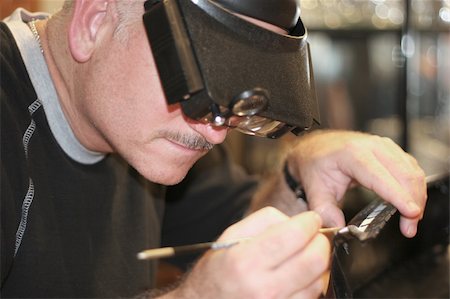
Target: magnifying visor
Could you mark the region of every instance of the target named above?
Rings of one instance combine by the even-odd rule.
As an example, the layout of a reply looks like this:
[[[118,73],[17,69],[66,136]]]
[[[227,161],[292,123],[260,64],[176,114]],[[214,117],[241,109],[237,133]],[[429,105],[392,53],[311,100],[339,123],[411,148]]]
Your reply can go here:
[[[189,118],[219,126],[227,126],[238,130],[246,134],[272,138],[277,138],[288,132],[292,132],[297,135],[319,124],[319,117],[314,85],[309,46],[306,40],[306,30],[300,18],[287,34],[280,34],[261,27],[238,16],[222,4],[209,0],[150,0],[145,2],[144,23],[165,96],[168,104],[180,103],[183,113]]]

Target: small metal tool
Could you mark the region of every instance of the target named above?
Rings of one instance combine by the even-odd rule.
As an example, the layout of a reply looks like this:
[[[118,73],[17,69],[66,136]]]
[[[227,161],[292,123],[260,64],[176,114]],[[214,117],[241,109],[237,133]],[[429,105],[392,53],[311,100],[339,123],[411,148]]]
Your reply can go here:
[[[339,236],[343,236],[347,235],[350,237],[354,237],[361,241],[365,241],[369,239],[375,238],[386,224],[391,217],[398,211],[392,204],[382,200],[374,200],[370,203],[355,216],[351,220],[347,226],[338,231]]]

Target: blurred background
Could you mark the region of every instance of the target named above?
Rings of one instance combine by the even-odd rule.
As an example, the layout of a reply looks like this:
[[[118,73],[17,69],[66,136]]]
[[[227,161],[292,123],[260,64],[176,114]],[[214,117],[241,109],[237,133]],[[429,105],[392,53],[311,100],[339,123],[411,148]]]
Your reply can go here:
[[[416,157],[428,175],[450,171],[450,0],[302,0],[301,18],[308,29],[314,70],[317,95],[321,112],[321,124],[323,128],[350,129],[374,133],[391,138]],[[279,155],[273,148],[283,148],[283,140],[276,141],[240,136],[239,160],[252,172],[266,171],[278,164]]]
[[[449,171],[450,153],[450,0],[302,0],[301,16],[308,30],[315,75],[316,90],[321,111],[322,128],[351,129],[374,133],[391,138],[416,157],[428,175]],[[233,131],[228,141],[235,159],[251,173],[265,173],[278,166],[285,145],[296,137],[287,136],[277,140],[268,140],[246,136]],[[6,17],[18,6],[35,11],[55,12],[62,5],[62,0],[0,0],[0,18]]]

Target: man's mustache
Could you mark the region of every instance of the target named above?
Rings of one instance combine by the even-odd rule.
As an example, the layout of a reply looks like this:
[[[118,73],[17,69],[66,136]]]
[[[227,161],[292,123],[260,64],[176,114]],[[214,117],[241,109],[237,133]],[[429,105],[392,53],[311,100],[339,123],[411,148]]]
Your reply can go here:
[[[211,143],[206,140],[203,136],[195,134],[186,134],[166,132],[165,134],[164,134],[166,138],[170,140],[180,144],[190,149],[199,150],[210,151],[214,146],[215,145]]]

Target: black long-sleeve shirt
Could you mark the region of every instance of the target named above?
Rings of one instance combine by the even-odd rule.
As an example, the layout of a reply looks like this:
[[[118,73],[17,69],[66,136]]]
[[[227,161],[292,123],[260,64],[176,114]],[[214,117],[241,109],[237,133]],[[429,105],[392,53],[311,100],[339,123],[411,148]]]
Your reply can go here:
[[[232,163],[222,147],[217,147],[194,166],[183,183],[170,188],[149,182],[117,155],[107,155],[95,163],[85,164],[75,161],[63,150],[52,132],[42,101],[32,84],[24,61],[9,28],[4,23],[0,23],[0,33],[1,157],[1,297],[46,298],[81,297],[85,298],[108,297],[131,297],[154,286],[155,263],[136,260],[136,253],[146,248],[210,240],[218,236],[224,228],[241,217],[256,184],[255,180],[245,175],[241,169]]]

